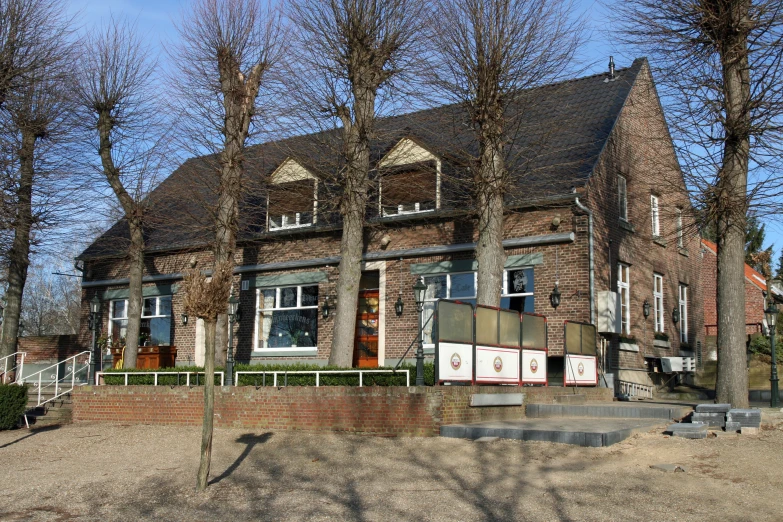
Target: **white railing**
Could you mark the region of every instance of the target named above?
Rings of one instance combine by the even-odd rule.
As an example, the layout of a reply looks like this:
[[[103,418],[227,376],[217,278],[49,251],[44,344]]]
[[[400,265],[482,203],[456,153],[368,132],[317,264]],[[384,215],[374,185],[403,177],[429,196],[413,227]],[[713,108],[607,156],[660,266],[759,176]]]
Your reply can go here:
[[[91,358],[91,351],[83,351],[64,360],[17,380],[21,384],[28,383],[32,383],[34,388],[37,388],[37,402],[36,407],[52,401],[63,395],[72,391],[75,386],[87,384],[87,379],[83,382],[76,383],[76,374],[84,370],[88,375]],[[87,359],[86,363],[79,363],[78,358],[86,355]],[[53,393],[52,397],[46,398],[51,388]],[[60,377],[61,366],[63,371],[63,376]],[[44,379],[47,375],[49,379]]]
[[[10,383],[19,381],[23,374],[26,352],[15,352],[13,354],[0,358],[0,366],[2,366],[2,373],[0,373],[0,383]],[[14,372],[14,379],[12,382],[8,377],[11,372]],[[17,356],[20,356],[20,361],[17,365]]]
[[[648,385],[635,383],[624,381],[620,381],[620,390],[621,394],[631,397],[653,398],[653,387]]]
[[[235,385],[239,386],[239,375],[262,375],[262,386],[266,386],[266,375],[271,374],[273,378],[273,386],[278,386],[278,375],[283,375],[284,383],[282,386],[287,386],[287,375],[298,375],[305,374],[310,375],[315,374],[315,386],[320,388],[320,376],[332,374],[359,374],[359,387],[363,387],[363,374],[405,373],[406,381],[406,387],[410,387],[410,374],[408,369],[402,370],[326,370],[322,371],[318,370],[304,371],[239,371],[235,372]]]
[[[124,386],[129,386],[128,377],[133,376],[153,375],[153,385],[158,387],[158,375],[169,376],[173,376],[186,375],[185,386],[190,386],[190,375],[196,375],[196,385],[198,385],[198,375],[205,375],[205,372],[194,372],[190,371],[174,372],[156,372],[152,371],[148,372],[96,372],[96,381],[98,385],[106,385],[103,381],[106,376],[124,376]],[[224,386],[224,372],[220,371],[217,371],[213,373],[220,376],[220,386]]]

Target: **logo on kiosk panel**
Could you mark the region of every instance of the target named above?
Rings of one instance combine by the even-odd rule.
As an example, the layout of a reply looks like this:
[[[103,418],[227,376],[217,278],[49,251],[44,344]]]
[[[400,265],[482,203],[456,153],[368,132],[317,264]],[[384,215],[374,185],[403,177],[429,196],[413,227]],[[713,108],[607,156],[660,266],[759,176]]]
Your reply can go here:
[[[502,359],[498,356],[494,358],[493,364],[494,370],[499,373],[502,370],[503,366]]]
[[[458,370],[461,366],[461,361],[462,363],[460,356],[456,352],[451,356],[450,363],[453,370]]]
[[[538,369],[538,363],[536,359],[532,359],[529,366],[532,373],[536,373]]]
[[[577,368],[579,376],[583,376],[584,374],[585,368],[583,363],[581,362],[580,361]]]

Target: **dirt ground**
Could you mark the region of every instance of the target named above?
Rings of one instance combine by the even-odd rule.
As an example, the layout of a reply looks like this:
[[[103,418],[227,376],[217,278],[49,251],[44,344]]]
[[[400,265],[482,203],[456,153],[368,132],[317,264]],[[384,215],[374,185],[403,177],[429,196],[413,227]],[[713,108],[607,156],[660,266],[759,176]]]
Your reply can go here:
[[[783,413],[764,416],[770,424],[758,435],[688,440],[663,436],[664,426],[607,448],[586,448],[538,442],[499,441],[484,443],[442,438],[388,438],[326,433],[278,432],[216,429],[210,488],[201,495],[194,491],[201,429],[136,425],[76,424],[45,430],[0,432],[0,481],[3,501],[0,505],[0,521],[140,520],[235,521],[252,520],[460,521],[465,520],[783,520]],[[681,464],[687,472],[662,472],[649,466],[660,463]]]

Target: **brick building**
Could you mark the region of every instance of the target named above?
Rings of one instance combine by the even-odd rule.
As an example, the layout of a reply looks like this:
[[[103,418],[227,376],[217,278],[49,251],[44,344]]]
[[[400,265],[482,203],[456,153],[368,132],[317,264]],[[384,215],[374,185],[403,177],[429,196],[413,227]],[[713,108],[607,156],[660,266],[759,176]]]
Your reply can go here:
[[[551,373],[562,372],[563,320],[602,324],[603,369],[623,380],[644,381],[655,358],[689,352],[703,333],[701,309],[689,305],[699,300],[699,240],[692,232],[691,208],[647,62],[641,58],[625,69],[523,91],[509,110],[517,138],[507,152],[512,189],[508,191],[503,244],[507,255],[501,306],[548,316]],[[479,236],[469,202],[469,174],[462,156],[476,151],[460,107],[446,106],[380,120],[372,151],[372,204],[368,212],[355,356],[356,365],[395,364],[415,338],[417,319],[411,288],[420,274],[428,286],[425,319],[429,318],[437,298],[475,299],[475,242]],[[246,160],[246,196],[241,205],[235,280],[243,314],[234,336],[238,361],[302,361],[326,363],[330,351],[341,229],[335,203],[340,195],[329,178],[339,166],[334,152],[339,144],[336,132],[323,132],[250,147]],[[182,324],[182,300],[176,285],[186,268],[211,269],[209,186],[215,181],[213,156],[187,161],[152,193],[148,223],[143,331],[150,343],[177,345],[177,364],[203,363],[203,325],[194,319]],[[116,344],[121,342],[127,305],[126,224],[121,220],[78,257],[83,264],[83,312],[88,313],[88,301],[97,294],[103,302],[102,328]],[[557,281],[563,304],[553,310],[548,296]],[[425,328],[425,350],[431,354],[430,327]],[[406,306],[399,317],[393,304],[400,298]],[[650,318],[643,315],[644,302],[651,304]],[[674,307],[680,312],[680,322],[673,323]],[[89,337],[85,326],[81,334],[85,346]]]

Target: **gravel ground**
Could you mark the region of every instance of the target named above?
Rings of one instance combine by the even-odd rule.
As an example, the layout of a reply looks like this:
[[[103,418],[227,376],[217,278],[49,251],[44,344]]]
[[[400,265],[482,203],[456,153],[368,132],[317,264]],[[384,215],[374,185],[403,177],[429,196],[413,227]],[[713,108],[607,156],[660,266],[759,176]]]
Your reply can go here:
[[[758,436],[726,436],[697,441],[666,437],[662,433],[664,426],[607,448],[583,448],[539,442],[498,441],[483,443],[441,438],[387,438],[325,433],[280,432],[216,429],[210,488],[200,495],[194,491],[201,429],[135,425],[78,424],[49,429],[0,432],[0,481],[4,501],[0,506],[0,521],[139,520],[236,521],[247,520],[423,520],[442,521],[473,520],[783,520],[781,489],[783,474],[783,413],[764,416],[768,423]],[[684,465],[686,473],[663,472],[649,467],[660,462]]]

